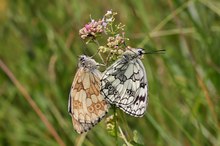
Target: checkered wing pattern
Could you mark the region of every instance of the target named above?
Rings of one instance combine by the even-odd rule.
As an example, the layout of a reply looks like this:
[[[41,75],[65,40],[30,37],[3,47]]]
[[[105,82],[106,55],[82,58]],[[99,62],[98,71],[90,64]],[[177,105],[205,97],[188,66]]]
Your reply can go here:
[[[101,93],[109,103],[114,104],[128,114],[133,115],[131,116],[139,117],[143,116],[143,115],[146,110],[148,99],[147,100],[148,92],[148,87],[145,69],[138,53],[138,50],[133,50],[125,52],[124,56],[123,57],[119,59],[108,68],[106,70],[103,74],[102,78],[101,79]]]

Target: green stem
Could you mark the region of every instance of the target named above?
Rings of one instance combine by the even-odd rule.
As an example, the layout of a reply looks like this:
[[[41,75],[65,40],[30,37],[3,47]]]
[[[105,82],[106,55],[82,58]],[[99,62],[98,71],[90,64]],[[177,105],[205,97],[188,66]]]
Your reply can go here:
[[[115,128],[114,126],[115,130],[114,128],[115,134],[116,146],[118,146],[118,139],[117,126],[117,116],[116,107],[114,104],[113,108],[114,112],[114,122]]]
[[[122,124],[123,122],[123,124],[122,128],[125,129],[126,133],[125,132],[125,137],[128,137],[126,138],[128,141],[132,141],[133,137],[133,134],[130,128],[129,128],[127,120],[125,119],[125,115],[123,113],[119,112],[119,116],[121,121]]]
[[[95,56],[97,53],[102,61],[102,63],[106,64],[105,63],[105,62],[100,52],[100,50],[98,50],[96,54],[92,55]],[[95,44],[98,46],[99,49],[100,45],[97,39],[94,39]]]
[[[134,146],[130,144],[126,138],[126,137],[123,132],[121,128],[119,126],[119,131],[121,134],[121,136],[127,146]]]

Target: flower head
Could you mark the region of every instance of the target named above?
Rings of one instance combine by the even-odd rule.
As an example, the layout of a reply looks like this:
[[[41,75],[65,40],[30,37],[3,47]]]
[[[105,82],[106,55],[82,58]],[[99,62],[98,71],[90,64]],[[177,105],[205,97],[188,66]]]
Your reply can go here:
[[[108,10],[106,14],[104,15],[107,16],[112,15],[113,14],[112,10]]]
[[[112,10],[108,10],[110,11],[107,11],[103,18],[103,20],[107,23],[111,23],[115,20],[114,16],[118,13],[115,12],[112,12]]]
[[[104,31],[104,26],[105,28],[103,21],[104,20],[101,20],[95,21],[93,18],[90,23],[86,24],[83,28],[79,30],[79,34],[82,39],[85,39],[89,37],[95,38],[99,35]]]
[[[125,41],[125,38],[121,36],[119,34],[114,37],[109,37],[107,40],[107,46],[113,49],[117,49],[120,48],[121,45],[124,45]]]

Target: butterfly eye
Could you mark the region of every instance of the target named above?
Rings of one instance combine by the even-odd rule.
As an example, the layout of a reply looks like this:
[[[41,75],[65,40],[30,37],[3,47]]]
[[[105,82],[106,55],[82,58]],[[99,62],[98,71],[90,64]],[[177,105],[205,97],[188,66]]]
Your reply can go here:
[[[144,52],[142,49],[138,49],[138,55],[142,55]]]
[[[83,56],[81,56],[80,59],[81,63],[83,61],[85,61],[85,57]]]

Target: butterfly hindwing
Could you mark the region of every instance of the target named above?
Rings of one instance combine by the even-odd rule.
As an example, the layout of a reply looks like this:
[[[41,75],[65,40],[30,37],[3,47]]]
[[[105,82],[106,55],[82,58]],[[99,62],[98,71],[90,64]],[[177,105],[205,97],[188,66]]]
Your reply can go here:
[[[79,133],[81,133],[87,131],[93,126],[95,125],[104,117],[107,112],[109,107],[108,103],[104,100],[104,98],[100,93],[100,80],[101,74],[98,70],[94,64],[91,64],[91,58],[85,58],[87,62],[81,62],[80,66],[76,74],[73,82],[72,85],[69,97],[68,108],[69,113],[72,117],[73,124],[75,123],[74,129]]]
[[[143,116],[143,115],[146,110],[146,109],[148,102],[148,97],[147,93],[148,89],[148,85],[146,77],[146,73],[143,65],[141,61],[140,60],[139,58],[137,61],[137,64],[140,68],[139,72],[139,76],[143,76],[142,77],[140,80],[139,88],[138,89],[136,93],[135,92],[135,97],[136,97],[134,102],[128,106],[121,106],[121,109],[127,113],[131,115],[136,117],[140,117]]]
[[[91,124],[85,123],[81,123],[78,121],[72,116],[72,121],[74,129],[80,134],[84,132],[86,132],[92,128],[94,126]]]

